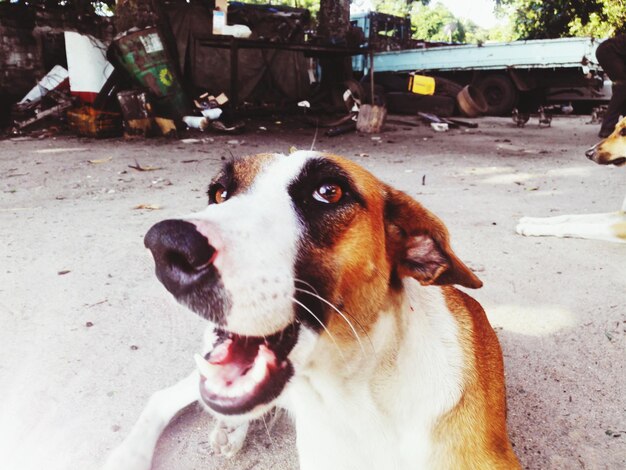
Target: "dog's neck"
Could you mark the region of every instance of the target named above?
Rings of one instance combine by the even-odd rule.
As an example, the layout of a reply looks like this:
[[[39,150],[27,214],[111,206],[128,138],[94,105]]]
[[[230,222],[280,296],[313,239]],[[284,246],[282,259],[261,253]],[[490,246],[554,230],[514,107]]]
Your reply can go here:
[[[415,462],[426,462],[430,457],[430,437],[437,420],[454,406],[460,398],[464,361],[458,338],[458,328],[446,305],[442,290],[436,287],[423,287],[411,279],[405,283],[399,298],[390,299],[388,303],[393,308],[381,312],[367,337],[362,337],[364,352],[356,343],[342,352],[343,358],[331,343],[323,345],[323,349],[293,381],[289,389],[287,406],[295,417],[298,434],[299,453],[309,454],[323,448],[330,466],[320,464],[318,468],[392,468],[389,464],[390,456],[396,456],[398,468],[423,468]],[[362,456],[362,466],[357,462],[343,462],[341,455]],[[324,432],[330,427],[342,432]],[[392,434],[380,435],[381,428]],[[302,459],[311,462],[320,460]]]

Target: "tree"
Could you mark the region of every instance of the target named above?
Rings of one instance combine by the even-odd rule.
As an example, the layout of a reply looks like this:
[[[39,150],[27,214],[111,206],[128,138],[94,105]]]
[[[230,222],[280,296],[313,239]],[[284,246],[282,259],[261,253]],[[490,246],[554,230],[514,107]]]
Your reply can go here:
[[[419,3],[414,3],[410,12],[413,31],[413,36],[416,38],[431,41],[458,42],[466,42],[466,28],[470,24],[460,20],[446,7],[442,4],[438,3],[433,6],[430,6]],[[472,28],[476,26],[472,24]]]
[[[624,28],[626,24],[626,0],[588,0],[584,1],[562,0],[495,0],[500,9],[512,19],[515,35],[522,39],[538,39],[588,35],[599,37],[610,35]]]

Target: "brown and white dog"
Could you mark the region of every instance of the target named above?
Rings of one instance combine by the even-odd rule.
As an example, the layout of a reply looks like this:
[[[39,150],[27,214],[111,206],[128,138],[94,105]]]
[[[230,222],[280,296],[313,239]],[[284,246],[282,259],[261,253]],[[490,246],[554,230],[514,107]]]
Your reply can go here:
[[[479,303],[451,285],[479,288],[483,283],[453,253],[444,223],[410,197],[386,185],[355,163],[337,156],[312,152],[297,152],[290,155],[264,154],[231,162],[210,182],[208,207],[200,212],[154,225],[144,239],[155,260],[157,277],[177,300],[207,320],[204,351],[196,356],[197,370],[177,385],[154,394],[127,439],[116,449],[104,467],[108,470],[149,470],[156,441],[168,422],[181,408],[197,400],[220,420],[210,439],[215,453],[232,456],[242,447],[249,421],[277,406],[287,409],[295,420],[300,468],[306,470],[520,469],[507,434],[503,360],[498,340]]]
[[[526,236],[547,236],[580,238],[610,241],[620,243],[626,243],[626,197],[622,204],[621,209],[615,212],[605,213],[574,215],[565,215],[541,218],[527,217],[521,218],[516,228],[517,233]],[[619,122],[611,135],[586,151],[585,155],[597,164],[621,166],[626,163],[626,117]]]

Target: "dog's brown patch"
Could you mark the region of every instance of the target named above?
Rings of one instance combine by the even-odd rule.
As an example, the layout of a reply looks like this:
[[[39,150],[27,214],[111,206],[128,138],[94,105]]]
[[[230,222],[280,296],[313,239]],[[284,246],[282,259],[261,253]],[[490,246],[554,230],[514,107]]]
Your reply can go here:
[[[438,422],[434,432],[436,451],[434,469],[468,468],[489,470],[493,469],[512,470],[521,468],[507,437],[506,424],[506,405],[503,363],[499,342],[480,304],[469,296],[453,287],[447,286],[442,289],[447,306],[458,324],[459,330],[459,338],[465,360],[464,379],[465,388],[459,403]],[[476,435],[484,436],[483,440],[476,440]]]
[[[253,157],[239,158],[226,163],[219,173],[213,178],[209,186],[209,195],[211,203],[212,189],[219,185],[228,191],[228,197],[245,192],[250,188],[258,175],[269,162],[280,157],[276,154],[266,153],[257,155]]]
[[[332,275],[334,288],[330,298],[337,305],[341,305],[345,313],[365,329],[374,324],[396,283],[404,276],[414,277],[424,284],[461,284],[475,289],[483,284],[456,256],[450,246],[448,232],[440,220],[408,196],[387,186],[366,170],[347,159],[328,154],[325,158],[334,162],[350,174],[367,210],[355,210],[348,226],[342,228],[331,247],[320,249],[315,258],[330,265],[325,267]],[[331,315],[328,325],[331,332],[339,337],[355,341],[354,334],[346,321],[337,315]],[[413,266],[408,266],[406,261],[407,253],[412,257]],[[415,263],[421,263],[419,273],[414,269]]]

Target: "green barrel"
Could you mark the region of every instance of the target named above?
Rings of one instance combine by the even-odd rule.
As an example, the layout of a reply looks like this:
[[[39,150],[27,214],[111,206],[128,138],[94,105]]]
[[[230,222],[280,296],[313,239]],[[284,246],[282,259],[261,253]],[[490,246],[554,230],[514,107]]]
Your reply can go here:
[[[117,56],[119,61],[125,68],[137,81],[141,85],[149,89],[156,98],[155,109],[157,116],[171,117],[179,122],[183,116],[189,114],[190,103],[182,87],[176,71],[176,66],[167,51],[166,44],[157,28],[148,28],[124,36],[115,40]]]

